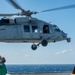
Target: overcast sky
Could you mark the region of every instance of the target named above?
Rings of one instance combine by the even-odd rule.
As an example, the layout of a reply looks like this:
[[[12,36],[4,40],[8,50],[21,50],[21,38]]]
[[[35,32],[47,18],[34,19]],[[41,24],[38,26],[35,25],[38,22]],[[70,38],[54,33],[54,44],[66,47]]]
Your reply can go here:
[[[56,24],[59,28],[68,34],[68,37],[71,37],[72,40],[71,43],[68,43],[65,41],[54,43],[49,43],[47,47],[42,47],[40,44],[40,47],[35,51],[31,50],[31,47],[32,43],[0,43],[0,55],[4,56],[5,57],[7,61],[6,64],[75,64],[75,8],[71,9],[69,9],[57,11],[48,12],[44,13],[41,13],[37,15],[33,15],[33,17],[35,17],[39,19],[43,20],[47,22],[51,22],[52,24]],[[75,4],[75,0],[16,0],[19,4],[22,7],[26,10],[38,11],[42,11],[43,10],[52,8],[59,7],[72,4]],[[15,9],[7,2],[5,1],[7,0],[0,0],[0,13],[11,13],[18,12],[16,13],[20,12],[19,10]]]

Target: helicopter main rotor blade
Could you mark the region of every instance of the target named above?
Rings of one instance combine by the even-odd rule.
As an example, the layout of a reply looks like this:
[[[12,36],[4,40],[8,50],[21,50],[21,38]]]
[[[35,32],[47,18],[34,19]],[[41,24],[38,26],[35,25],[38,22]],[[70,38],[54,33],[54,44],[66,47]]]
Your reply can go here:
[[[15,0],[6,0],[10,3],[17,9],[24,11],[25,10],[21,8],[18,3],[15,2]]]
[[[75,8],[75,4],[73,4],[71,5],[65,6],[56,8],[45,10],[42,11],[37,13],[38,14],[39,13],[46,12],[59,10],[68,9]]]
[[[18,15],[20,14],[0,14],[0,16],[9,16]]]

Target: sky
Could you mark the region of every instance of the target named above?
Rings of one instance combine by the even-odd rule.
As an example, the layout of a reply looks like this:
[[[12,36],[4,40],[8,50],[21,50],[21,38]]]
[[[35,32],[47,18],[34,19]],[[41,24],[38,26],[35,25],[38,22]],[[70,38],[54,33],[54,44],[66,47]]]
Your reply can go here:
[[[56,11],[47,12],[38,14],[36,15],[34,15],[32,16],[41,20],[43,20],[47,22],[52,22],[50,23],[55,24],[62,30],[69,35],[67,36],[71,38],[71,43],[67,43],[66,39],[65,41],[64,41],[53,43],[49,43],[47,47],[42,47],[40,44],[40,48],[39,46],[36,51],[33,51],[31,48],[32,43],[2,43],[1,41],[0,46],[0,55],[4,56],[6,59],[6,64],[75,64],[75,8],[71,8],[73,9],[68,9]],[[39,11],[40,13],[40,11],[52,8],[54,8],[68,5],[75,4],[75,0],[16,0],[23,9],[28,10],[35,11]],[[16,12],[17,13],[21,11],[19,10],[18,10],[13,7],[5,0],[0,0],[0,13],[12,13]]]

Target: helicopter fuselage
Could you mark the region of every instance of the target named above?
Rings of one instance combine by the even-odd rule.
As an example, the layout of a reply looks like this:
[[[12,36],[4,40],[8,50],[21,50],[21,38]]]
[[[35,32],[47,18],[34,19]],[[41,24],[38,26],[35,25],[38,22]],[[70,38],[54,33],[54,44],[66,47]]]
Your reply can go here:
[[[9,13],[5,14],[7,13],[3,14],[4,13],[0,14],[0,16],[12,16],[9,18],[2,18],[0,21],[0,42],[10,42],[8,43],[16,42],[14,43],[19,42],[23,42],[21,43],[26,42],[33,43],[33,44],[31,47],[34,51],[35,50],[37,49],[37,45],[38,47],[41,43],[42,46],[47,46],[48,42],[55,42],[60,41],[67,40],[68,43],[69,41],[70,43],[71,39],[67,37],[67,34],[60,30],[57,26],[58,25],[54,25],[41,20],[39,20],[30,16],[34,15],[32,14],[37,14],[46,12],[60,10],[74,8],[75,6],[75,4],[70,5],[61,7],[54,8],[41,11],[40,12],[27,10],[23,9],[17,2],[14,1],[16,0],[8,0],[6,1],[14,6],[12,7],[14,7],[22,12],[18,13]],[[38,44],[34,44],[35,43],[39,43]]]
[[[15,17],[17,18],[12,18],[8,19],[2,18],[0,21],[0,42],[6,42],[10,43],[11,42],[16,42],[14,43],[19,42],[24,42],[35,43],[42,42],[40,41],[45,40],[49,42],[55,42],[65,40],[67,40],[67,35],[62,31],[55,25],[50,24],[41,20],[35,19],[37,18],[25,17]]]

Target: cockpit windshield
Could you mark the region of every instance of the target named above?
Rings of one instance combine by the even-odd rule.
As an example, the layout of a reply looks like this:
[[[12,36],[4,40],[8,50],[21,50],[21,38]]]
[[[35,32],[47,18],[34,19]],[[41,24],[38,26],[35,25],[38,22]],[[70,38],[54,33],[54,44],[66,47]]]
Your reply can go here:
[[[62,31],[55,25],[54,26],[54,30],[58,32]]]

